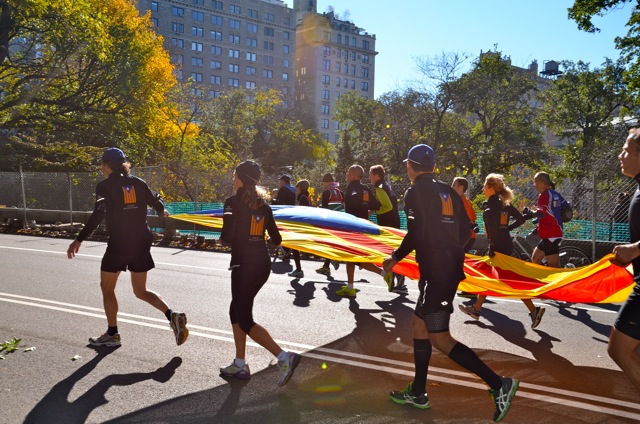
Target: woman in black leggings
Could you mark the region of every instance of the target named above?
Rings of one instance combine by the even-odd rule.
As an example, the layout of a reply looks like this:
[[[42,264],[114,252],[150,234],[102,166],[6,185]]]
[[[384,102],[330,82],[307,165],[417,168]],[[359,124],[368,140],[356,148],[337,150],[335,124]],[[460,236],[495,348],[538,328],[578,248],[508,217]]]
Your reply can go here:
[[[276,343],[265,328],[254,322],[252,312],[254,299],[270,275],[271,263],[265,241],[265,231],[269,234],[272,243],[279,245],[282,240],[269,205],[267,192],[257,185],[260,178],[260,167],[254,161],[245,161],[235,169],[233,184],[236,194],[225,200],[221,241],[231,245],[231,275],[232,299],[229,312],[232,326],[236,351],[236,357],[230,365],[219,370],[222,376],[244,379],[250,378],[250,370],[245,360],[246,342],[247,335],[277,357],[280,370],[278,385],[283,386],[289,380],[300,360],[300,354],[285,351]]]

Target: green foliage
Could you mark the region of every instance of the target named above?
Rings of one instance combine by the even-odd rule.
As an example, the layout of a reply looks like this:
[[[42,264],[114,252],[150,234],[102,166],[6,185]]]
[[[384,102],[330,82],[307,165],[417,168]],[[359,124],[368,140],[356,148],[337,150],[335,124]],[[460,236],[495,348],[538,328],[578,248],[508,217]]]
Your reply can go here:
[[[5,359],[6,355],[15,351],[18,350],[20,344],[22,340],[22,339],[17,338],[13,337],[10,341],[6,341],[0,345],[0,359]]]

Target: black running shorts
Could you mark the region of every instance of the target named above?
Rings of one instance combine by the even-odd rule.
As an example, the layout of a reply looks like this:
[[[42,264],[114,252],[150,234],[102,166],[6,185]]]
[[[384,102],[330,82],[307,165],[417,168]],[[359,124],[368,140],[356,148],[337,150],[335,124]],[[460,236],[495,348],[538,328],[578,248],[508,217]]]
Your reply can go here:
[[[614,324],[615,328],[626,335],[640,341],[640,285],[636,284],[631,293],[622,307]]]
[[[150,246],[145,249],[141,249],[136,252],[127,252],[108,246],[106,251],[102,259],[101,267],[101,271],[108,272],[130,271],[131,272],[146,272],[156,267],[150,253]]]
[[[548,239],[542,239],[539,243],[537,247],[545,253],[545,256],[559,254],[559,250],[562,239],[558,238],[552,242]]]

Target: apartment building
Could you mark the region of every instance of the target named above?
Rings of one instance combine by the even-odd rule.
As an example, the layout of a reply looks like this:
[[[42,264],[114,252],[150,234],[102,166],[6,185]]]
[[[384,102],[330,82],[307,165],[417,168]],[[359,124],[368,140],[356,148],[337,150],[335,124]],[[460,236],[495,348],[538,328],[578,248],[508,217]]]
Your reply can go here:
[[[138,8],[142,14],[150,11],[153,24],[164,38],[165,47],[169,52],[179,80],[186,81],[190,79],[201,84],[209,97],[217,97],[226,90],[236,88],[272,88],[282,92],[285,100],[293,98],[296,25],[296,12],[279,0],[233,0],[229,1],[207,0],[138,0]]]
[[[332,119],[334,104],[341,94],[354,89],[362,96],[373,99],[375,70],[375,35],[366,32],[351,22],[338,19],[333,12],[318,14],[314,2],[310,0],[296,0],[293,5],[298,15],[296,38],[295,76],[296,82],[295,91],[296,107],[303,108],[305,115],[314,117],[319,132],[325,140],[334,143],[339,139],[339,123]]]

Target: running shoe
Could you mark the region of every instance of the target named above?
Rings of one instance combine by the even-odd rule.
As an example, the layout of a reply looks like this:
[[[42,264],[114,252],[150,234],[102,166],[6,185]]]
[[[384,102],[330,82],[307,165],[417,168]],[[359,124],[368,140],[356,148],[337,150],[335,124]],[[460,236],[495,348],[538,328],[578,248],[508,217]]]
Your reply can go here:
[[[279,375],[278,386],[282,387],[287,383],[292,376],[301,359],[301,355],[293,352],[286,352],[286,356],[284,360],[278,361],[278,365],[280,368]]]
[[[287,274],[288,276],[296,278],[303,278],[304,276],[304,272],[301,270],[295,270]]]
[[[407,286],[403,284],[404,285],[396,285],[392,290],[394,293],[407,295],[408,293],[408,288]]]
[[[115,335],[111,336],[105,333],[98,337],[93,337],[89,338],[90,345],[95,346],[99,346],[114,347],[121,346],[121,339],[119,334],[117,332]]]
[[[333,269],[337,271],[340,265],[340,263],[334,260],[332,260],[330,261],[331,265],[335,268]]]
[[[356,292],[355,288],[350,290],[349,290],[347,286],[342,286],[342,287],[340,290],[336,291],[336,295],[341,296],[356,296]]]
[[[511,405],[512,400],[515,395],[519,385],[519,380],[511,378],[506,378],[502,377],[502,386],[497,392],[489,388],[489,395],[494,401],[496,406],[496,410],[493,418],[495,422],[501,421],[507,413]]]
[[[246,364],[242,367],[238,367],[235,363],[235,360],[228,366],[220,369],[220,376],[232,377],[244,380],[251,378],[251,373],[248,364]]]
[[[174,333],[177,345],[181,345],[188,339],[189,332],[186,326],[187,322],[187,318],[184,313],[176,312],[172,312],[171,315],[170,325]]]
[[[400,404],[407,404],[412,405],[417,408],[423,409],[427,409],[431,407],[429,400],[426,393],[417,396],[413,394],[412,387],[412,383],[409,383],[405,389],[400,391],[393,391],[390,393],[390,397],[393,402]]]
[[[529,313],[532,323],[530,328],[535,329],[540,323],[543,316],[545,312],[545,308],[543,307],[535,307],[533,312]]]
[[[317,269],[316,268],[316,273],[327,276],[330,276],[331,274],[330,268],[326,267],[323,266]]]
[[[459,309],[464,313],[468,315],[475,320],[479,320],[481,312],[476,309],[473,305],[469,306],[464,305],[460,304]]]
[[[400,274],[394,274],[396,282],[396,287],[400,287],[405,285],[405,276]]]

